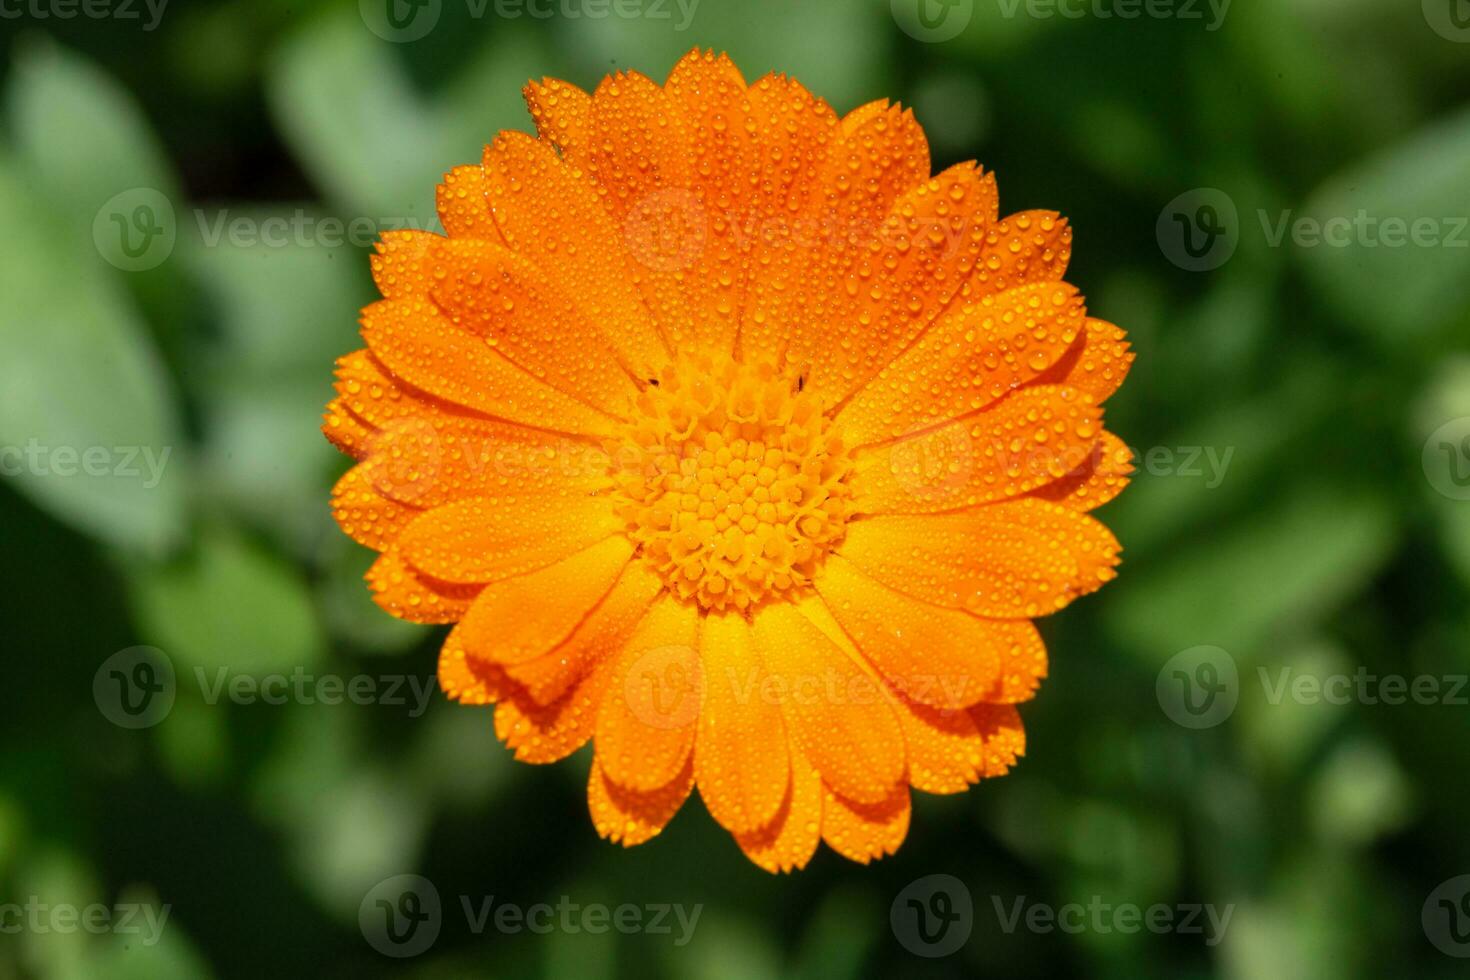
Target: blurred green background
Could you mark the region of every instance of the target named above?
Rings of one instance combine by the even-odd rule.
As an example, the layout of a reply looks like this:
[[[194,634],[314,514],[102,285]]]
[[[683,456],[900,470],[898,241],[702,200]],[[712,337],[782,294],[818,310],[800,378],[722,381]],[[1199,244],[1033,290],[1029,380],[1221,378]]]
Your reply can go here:
[[[431,0],[390,22],[381,3],[0,4],[0,977],[886,977],[888,975],[1280,978],[1464,975],[1470,905],[1470,6],[1464,0],[1283,0],[1215,10],[1200,1],[1152,7],[1171,15],[1122,17],[1120,1],[933,0],[557,1],[552,17],[505,16],[521,7]],[[356,347],[356,309],[373,297],[366,253],[377,228],[431,224],[434,184],[502,128],[530,128],[519,86],[553,74],[589,88],[615,68],[661,77],[696,43],[729,51],[750,80],[778,68],[800,78],[840,110],[888,95],[916,107],[937,167],[975,157],[999,174],[1003,211],[1054,208],[1078,231],[1069,279],[1087,293],[1091,310],[1128,328],[1138,359],[1108,426],[1145,455],[1133,487],[1101,513],[1127,547],[1120,581],[1045,622],[1053,675],[1025,710],[1030,752],[1014,774],[955,797],[917,796],[910,839],[896,856],[864,869],[823,850],[802,874],[768,877],[745,860],[694,799],[655,842],[627,852],[597,839],[585,812],[586,753],[551,769],[516,764],[494,739],[487,712],[447,705],[435,688],[420,717],[411,684],[431,684],[442,630],[395,622],[372,605],[361,579],[371,557],[331,522],[327,492],[346,464],[318,432],[334,358]],[[690,943],[674,935],[474,931],[459,901],[704,906]],[[409,960],[376,952],[359,926],[359,906],[381,880],[423,875],[445,907],[433,947]],[[889,924],[894,899],[915,879],[942,872],[961,881],[972,901],[969,942],[943,958],[918,957]],[[1210,904],[1229,926],[1218,936],[1091,926],[1076,930],[1011,928],[998,908]],[[210,695],[217,678],[292,676],[404,680],[403,704],[239,703]],[[134,730],[105,705],[109,658],[136,645],[158,648],[177,677],[167,715]],[[168,906],[161,935],[7,926],[5,904]],[[1440,682],[1434,703],[1273,695],[1280,677],[1400,676]],[[1229,711],[1200,728],[1181,723],[1170,662],[1184,677],[1219,678]],[[1418,240],[1396,245],[1361,222],[1333,243],[1315,243],[1303,218],[1427,221]],[[1186,229],[1216,244],[1202,259],[1181,250]],[[1194,674],[1198,646],[1223,674]]]

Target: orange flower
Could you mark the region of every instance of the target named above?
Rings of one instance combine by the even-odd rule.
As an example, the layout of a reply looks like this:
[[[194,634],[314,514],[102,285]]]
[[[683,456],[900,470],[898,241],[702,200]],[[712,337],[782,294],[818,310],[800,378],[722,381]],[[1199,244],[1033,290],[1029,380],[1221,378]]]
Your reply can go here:
[[[727,57],[691,51],[661,86],[634,72],[607,77],[592,95],[550,78],[524,90],[540,136],[502,132],[477,164],[451,170],[437,195],[445,234],[389,232],[371,263],[382,296],[361,317],[366,348],[342,358],[324,431],[358,461],[334,490],[335,515],[348,535],[382,553],[367,575],[380,606],[411,621],[453,624],[438,666],[443,690],[466,705],[494,704],[495,730],[523,762],[550,763],[594,742],[588,797],[598,832],[627,846],[655,837],[694,789],[754,863],[773,871],[805,866],[820,840],[857,862],[894,852],[909,827],[910,789],[949,794],[1006,771],[1025,749],[1016,704],[1032,697],[1048,665],[1033,622],[1112,578],[1119,545],[1087,512],[1119,493],[1131,468],[1121,442],[1103,430],[1100,405],[1120,384],[1132,359],[1121,329],[1086,315],[1081,295],[1062,280],[1072,241],[1066,221],[1047,211],[999,217],[995,179],[969,162],[932,177],[925,136],[910,112],[880,100],[841,116],[795,81],[775,74],[748,85]]]

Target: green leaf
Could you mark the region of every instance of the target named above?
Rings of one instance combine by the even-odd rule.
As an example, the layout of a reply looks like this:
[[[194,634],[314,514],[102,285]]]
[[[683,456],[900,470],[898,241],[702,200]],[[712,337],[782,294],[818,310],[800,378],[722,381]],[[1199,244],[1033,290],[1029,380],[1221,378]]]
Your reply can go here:
[[[1315,192],[1301,213],[1317,222],[1338,221],[1328,241],[1296,250],[1310,275],[1340,315],[1388,345],[1397,345],[1429,338],[1456,321],[1464,324],[1470,296],[1470,275],[1465,274],[1470,254],[1470,179],[1470,112],[1462,112],[1333,178]],[[1390,229],[1390,222],[1401,223],[1409,231]]]
[[[287,855],[296,873],[321,904],[340,920],[353,921],[363,897],[377,881],[416,866],[429,817],[427,798],[403,789],[409,774],[386,767],[380,755],[363,745],[361,707],[316,705],[287,708],[286,734],[251,789],[254,808],[262,820],[276,827],[287,840]]]
[[[458,163],[471,162],[455,158],[431,110],[415,92],[389,46],[367,30],[355,10],[343,9],[312,23],[275,50],[265,77],[273,116],[293,149],[320,187],[353,216],[412,223],[414,227],[435,227],[434,190],[443,172]]]
[[[1277,474],[1287,447],[1334,407],[1333,379],[1327,371],[1312,370],[1295,373],[1276,388],[1251,400],[1227,403],[1212,415],[1176,430],[1156,446],[1134,445],[1136,471],[1131,487],[1105,510],[1106,520],[1127,548],[1125,559],[1133,560],[1179,539],[1189,529],[1227,511],[1249,492]]]
[[[224,208],[205,213],[183,237],[179,248],[187,268],[202,285],[220,329],[206,361],[210,369],[196,373],[197,396],[203,404],[205,443],[201,471],[212,498],[223,500],[302,554],[312,553],[329,523],[326,500],[341,457],[320,434],[321,411],[332,396],[331,375],[334,359],[362,345],[356,330],[357,311],[372,298],[366,259],[357,245],[376,238],[376,229],[364,222],[346,223],[316,209],[279,205],[267,208]]]
[[[371,654],[392,655],[401,653],[435,635],[427,627],[391,616],[374,602],[363,577],[378,554],[356,544],[334,528],[325,550],[329,555],[324,561],[324,574],[319,584],[320,602],[331,634]]]
[[[360,308],[374,298],[364,249],[377,239],[378,225],[365,220],[347,221],[316,208],[283,203],[265,207],[227,207],[199,210],[181,230],[178,249],[184,265],[203,286],[220,336],[213,357],[233,376],[247,375],[259,381],[296,369],[312,370],[328,381],[334,359],[358,347],[357,318]]]
[[[695,940],[683,946],[668,945],[664,953],[669,975],[699,980],[772,980],[782,975],[780,954],[770,933],[759,928],[755,921],[735,916],[725,909],[704,908],[696,925]],[[673,924],[674,936],[680,935],[680,924]]]
[[[192,553],[168,564],[141,564],[128,567],[129,593],[140,635],[166,653],[181,668],[180,685],[192,684],[194,668],[201,668],[212,687],[220,667],[228,677],[290,671],[294,667],[309,667],[321,659],[323,640],[306,585],[292,566],[244,541],[235,533],[210,527],[198,536]]]
[[[1425,480],[1422,486],[1440,528],[1439,545],[1463,581],[1470,585],[1470,489],[1463,486],[1463,476],[1456,472],[1470,463],[1464,456],[1466,438],[1470,436],[1470,357],[1461,355],[1445,359],[1418,400],[1410,424],[1412,444],[1418,450]]]
[[[171,387],[144,327],[112,275],[103,269],[89,243],[69,239],[31,189],[32,181],[0,160],[0,225],[26,231],[26,247],[13,249],[0,266],[0,390],[0,445],[4,452],[3,471],[37,505],[84,532],[112,544],[156,555],[179,541],[186,520],[187,464]]]
[[[1377,838],[1400,827],[1408,819],[1412,801],[1406,775],[1383,743],[1365,738],[1357,738],[1342,745],[1319,767],[1307,795],[1313,822],[1320,836],[1331,842],[1360,846],[1370,844]]]
[[[1383,498],[1336,486],[1313,486],[1284,491],[1278,503],[1214,534],[1196,536],[1175,556],[1123,576],[1106,614],[1109,628],[1118,641],[1154,664],[1175,651],[1201,644],[1219,645],[1237,656],[1248,655],[1276,629],[1308,626],[1360,590],[1389,553],[1395,534],[1393,515]]]
[[[854,6],[841,0],[749,0],[740,4],[671,0],[664,5],[646,4],[643,17],[569,18],[562,23],[572,42],[568,47],[584,55],[586,64],[600,76],[610,65],[635,69],[661,82],[677,60],[695,46],[727,52],[748,82],[775,70],[795,77],[842,112],[874,98],[893,95],[886,70],[887,35],[893,29],[887,4]],[[813,43],[813,39],[830,36],[834,21],[843,24],[841,44]]]
[[[451,150],[451,162],[444,166],[478,162],[485,146],[502,130],[513,129],[532,131],[534,127],[522,96],[522,89],[528,80],[551,74],[547,66],[553,63],[543,34],[531,31],[500,30],[477,49],[476,54],[434,101],[433,110]]]
[[[42,189],[67,214],[72,226],[90,233],[97,214],[110,199],[131,189],[146,188],[176,200],[175,182],[171,168],[139,104],[125,88],[85,59],[50,42],[24,45],[17,52],[8,101],[19,155]]]
[[[134,935],[108,934],[91,949],[84,968],[77,971],[67,980],[90,980],[97,977],[106,977],[110,980],[209,980],[214,974],[205,958],[183,932],[185,926],[172,917],[162,921],[163,928],[156,943],[147,944]],[[155,900],[153,914],[157,923],[162,911]],[[137,917],[141,928],[146,927],[147,921],[141,911]]]

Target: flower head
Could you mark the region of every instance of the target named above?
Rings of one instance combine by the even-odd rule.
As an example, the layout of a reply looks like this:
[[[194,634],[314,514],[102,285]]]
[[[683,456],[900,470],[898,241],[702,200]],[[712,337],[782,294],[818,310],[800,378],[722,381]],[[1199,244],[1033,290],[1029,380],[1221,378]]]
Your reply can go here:
[[[994,178],[970,163],[931,176],[925,135],[910,112],[880,100],[841,116],[792,79],[772,74],[749,85],[726,57],[691,51],[661,86],[636,72],[607,77],[592,95],[550,78],[525,89],[539,137],[502,132],[479,163],[449,172],[437,197],[445,234],[389,232],[371,263],[383,299],[363,311],[364,349],[342,358],[324,431],[358,461],[334,490],[335,517],[353,538],[382,553],[367,576],[380,606],[410,621],[452,624],[438,668],[444,691],[465,704],[493,704],[496,732],[524,762],[550,763],[594,743],[588,795],[597,831],[628,846],[656,836],[693,790],[754,862],[772,871],[804,866],[821,840],[859,862],[893,852],[908,831],[911,789],[950,794],[1009,769],[1025,747],[1016,705],[1032,697],[1048,665],[1033,622],[1112,578],[1119,545],[1088,512],[1119,493],[1130,471],[1127,450],[1103,428],[1101,404],[1120,384],[1133,358],[1119,328],[1088,316],[1081,295],[1062,280],[1072,241],[1066,221],[1047,211],[1000,217]]]

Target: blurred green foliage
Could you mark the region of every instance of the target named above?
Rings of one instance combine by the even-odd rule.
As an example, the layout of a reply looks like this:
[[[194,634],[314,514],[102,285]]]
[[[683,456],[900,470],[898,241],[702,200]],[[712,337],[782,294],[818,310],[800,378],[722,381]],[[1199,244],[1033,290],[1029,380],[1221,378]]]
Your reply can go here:
[[[1470,241],[1388,248],[1360,233],[1341,246],[1272,242],[1282,219],[1431,218],[1443,235],[1470,212],[1470,47],[1417,4],[1376,0],[1238,3],[1218,25],[1184,17],[1048,16],[1005,0],[962,2],[965,30],[938,44],[911,35],[883,2],[705,0],[691,18],[591,16],[575,1],[545,20],[444,0],[434,29],[413,43],[389,44],[366,27],[368,6],[229,0],[167,7],[159,21],[24,15],[0,21],[4,117],[0,173],[0,447],[168,447],[156,480],[127,475],[113,452],[99,475],[64,476],[60,457],[0,481],[8,674],[0,694],[0,902],[166,904],[161,940],[28,929],[0,936],[0,977],[174,977],[286,975],[848,977],[902,974],[1289,977],[1464,975],[1427,935],[1420,909],[1438,884],[1470,870],[1470,707],[1273,700],[1257,671],[1452,677],[1470,672],[1470,503],[1445,490],[1436,435],[1470,410]],[[974,157],[998,173],[1005,211],[1055,207],[1078,228],[1071,274],[1095,312],[1128,328],[1139,358],[1108,425],[1141,452],[1168,448],[1103,515],[1128,548],[1120,581],[1045,623],[1053,675],[1025,713],[1030,753],[1015,773],[958,797],[917,797],[911,838],[897,856],[865,869],[824,852],[796,877],[766,877],[692,801],[658,841],[628,853],[597,840],[584,811],[585,755],[550,770],[516,765],[493,739],[487,711],[417,704],[240,704],[209,695],[217,676],[403,677],[431,686],[440,631],[396,622],[373,607],[359,578],[371,558],[331,525],[326,492],[345,464],[317,432],[335,356],[355,348],[355,310],[371,298],[365,229],[432,223],[434,183],[502,128],[528,128],[519,85],[548,74],[590,87],[609,70],[634,67],[659,78],[692,45],[728,49],[749,79],[776,68],[800,78],[842,110],[884,95],[915,105],[939,166]],[[512,902],[703,903],[692,943],[657,935],[473,934],[457,908],[461,894]],[[1206,903],[1234,908],[1221,943],[1186,934],[1006,931],[996,905],[1029,902]],[[358,927],[359,903],[377,881],[407,871],[432,879],[447,907],[433,951],[401,964],[375,953]],[[974,898],[974,935],[948,959],[916,959],[889,930],[889,904],[909,881],[940,871],[959,877]],[[1168,658],[1198,644],[1224,647],[1240,670],[1239,706],[1223,724],[1198,731],[1173,723],[1155,693]],[[93,692],[100,664],[138,643],[164,649],[178,674],[174,705],[162,723],[134,731],[112,723]],[[1179,269],[1155,232],[1167,203],[1197,186],[1221,189],[1236,208],[1238,243],[1229,261],[1205,273]],[[168,207],[172,236],[136,261],[105,243],[153,229]],[[242,240],[230,223],[262,231],[274,218],[298,229],[275,241]]]

